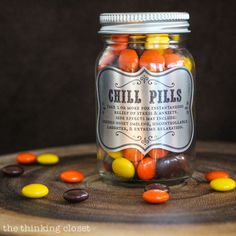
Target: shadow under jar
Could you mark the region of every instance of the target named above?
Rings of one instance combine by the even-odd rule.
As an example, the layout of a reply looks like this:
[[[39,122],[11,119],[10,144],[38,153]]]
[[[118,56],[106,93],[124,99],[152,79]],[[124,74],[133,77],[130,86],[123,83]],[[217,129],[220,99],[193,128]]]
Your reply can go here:
[[[105,13],[100,15],[101,28],[99,32],[102,36],[104,43],[104,48],[97,60],[96,67],[97,122],[97,156],[99,163],[99,173],[106,180],[121,184],[132,186],[141,185],[153,182],[165,183],[169,185],[178,184],[191,176],[193,169],[193,162],[195,157],[194,112],[195,65],[192,56],[185,47],[186,36],[189,32],[188,27],[189,14],[179,12],[157,13]]]

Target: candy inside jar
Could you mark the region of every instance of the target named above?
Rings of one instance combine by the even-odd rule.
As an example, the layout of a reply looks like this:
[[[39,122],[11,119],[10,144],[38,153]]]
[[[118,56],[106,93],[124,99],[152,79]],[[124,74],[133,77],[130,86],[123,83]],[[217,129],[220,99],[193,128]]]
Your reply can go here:
[[[100,15],[102,27],[100,31],[103,36],[105,47],[97,61],[96,68],[97,116],[97,145],[100,175],[106,179],[116,182],[134,185],[152,182],[157,182],[169,184],[175,184],[183,181],[191,176],[193,169],[192,165],[195,155],[194,126],[194,100],[195,66],[192,56],[185,47],[186,35],[188,31],[188,13],[171,13],[167,15],[163,13],[153,13],[151,17],[148,13],[112,13]],[[180,22],[187,27],[180,27]],[[172,28],[169,27],[171,20]],[[157,26],[154,31],[153,25]],[[135,17],[136,21],[132,22]],[[120,25],[117,23],[125,23]]]

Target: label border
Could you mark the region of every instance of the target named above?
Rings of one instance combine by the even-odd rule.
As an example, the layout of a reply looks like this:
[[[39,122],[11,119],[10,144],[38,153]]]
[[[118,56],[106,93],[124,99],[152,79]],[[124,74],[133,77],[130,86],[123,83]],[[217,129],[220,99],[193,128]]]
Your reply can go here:
[[[127,146],[136,148],[145,154],[149,152],[154,145],[154,148],[158,148],[157,146],[167,147],[167,150],[176,152],[176,150],[179,150],[179,152],[183,152],[187,150],[191,144],[193,140],[194,134],[194,127],[193,110],[192,112],[193,106],[193,99],[194,93],[193,78],[192,74],[189,70],[184,67],[175,67],[162,72],[154,73],[149,71],[145,68],[143,67],[138,71],[134,73],[125,72],[119,69],[112,66],[108,66],[103,69],[97,74],[96,79],[96,86],[97,106],[98,108],[97,113],[96,132],[97,138],[99,142],[106,151],[119,151],[123,149],[123,147]],[[156,77],[160,77],[164,75],[167,75],[177,70],[184,70],[189,74],[190,80],[190,87],[192,92],[191,92],[189,108],[191,120],[191,133],[192,133],[190,141],[184,147],[178,148],[165,144],[158,143],[152,144],[147,146],[147,148],[143,148],[141,145],[133,143],[124,144],[119,146],[115,148],[111,148],[107,146],[103,143],[101,138],[100,136],[99,127],[101,114],[101,110],[100,106],[101,102],[100,100],[99,85],[101,74],[107,70],[112,70],[117,72],[123,75],[130,77],[138,76],[145,72],[150,75]]]

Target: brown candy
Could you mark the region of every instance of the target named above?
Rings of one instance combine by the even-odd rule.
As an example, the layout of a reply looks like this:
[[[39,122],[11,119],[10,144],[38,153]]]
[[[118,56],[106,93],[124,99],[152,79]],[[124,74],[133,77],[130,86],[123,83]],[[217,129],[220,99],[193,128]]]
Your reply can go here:
[[[10,177],[16,177],[22,175],[24,172],[23,166],[22,168],[20,165],[9,165],[7,166],[6,166],[2,168],[2,172],[6,175]]]
[[[189,163],[185,156],[182,154],[176,155],[172,154],[163,158],[159,158],[157,161],[156,176],[158,178],[172,178],[184,176],[190,174],[190,168]]]
[[[145,36],[140,36],[136,35],[134,36],[130,36],[128,47],[128,48],[136,50],[137,53],[139,57],[141,56],[144,51],[144,46]]]
[[[85,200],[88,199],[89,195],[87,191],[83,189],[71,189],[69,190],[65,192],[64,191],[63,198],[66,200],[72,203],[80,202]]]
[[[169,192],[169,187],[165,185],[158,183],[151,183],[153,184],[146,185],[144,189],[144,191],[147,191],[152,189],[156,189],[167,192],[168,194]]]

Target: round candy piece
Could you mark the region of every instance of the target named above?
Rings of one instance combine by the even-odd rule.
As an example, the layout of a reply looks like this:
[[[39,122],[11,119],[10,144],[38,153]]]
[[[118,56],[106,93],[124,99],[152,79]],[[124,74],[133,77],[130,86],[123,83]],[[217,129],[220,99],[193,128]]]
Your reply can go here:
[[[129,35],[127,34],[115,34],[117,35],[112,35],[111,39],[112,39],[113,42],[122,43],[128,43],[129,37]]]
[[[229,178],[219,178],[212,180],[210,183],[211,188],[217,191],[229,191],[235,189],[236,185],[235,181],[233,179]]]
[[[166,48],[168,49],[165,49],[164,54],[167,55],[165,54],[170,54],[174,53],[174,50],[170,48]]]
[[[104,68],[109,65],[111,65],[114,61],[116,57],[115,53],[109,48],[107,48],[103,53],[100,59],[99,58],[98,67],[98,71],[102,70]]]
[[[153,149],[148,153],[150,157],[155,158],[161,158],[167,155],[168,153],[168,151],[164,149],[159,148],[155,148]]]
[[[180,41],[181,38],[180,35],[176,34],[177,35],[172,35],[170,36],[172,40],[177,41],[177,42]]]
[[[156,176],[158,178],[175,178],[185,176],[190,174],[190,172],[191,172],[189,163],[187,159],[184,155],[181,154],[177,155],[172,154],[172,155],[165,156],[167,157],[157,159],[157,163]]]
[[[137,149],[133,148],[130,148],[123,150],[122,154],[124,155],[122,156],[129,160],[133,162],[138,162],[144,158],[144,155]]]
[[[150,180],[154,178],[155,177],[156,169],[156,160],[152,158],[146,157],[148,158],[145,158],[141,161],[139,163],[137,168],[137,172],[139,179],[144,180]]]
[[[185,57],[184,58],[184,67],[185,67],[189,70],[191,71],[192,69],[192,63],[190,59],[191,58]]]
[[[168,34],[149,34],[146,39],[145,48],[146,49],[164,49],[168,47],[169,45],[169,39]]]
[[[215,179],[220,178],[228,178],[229,176],[229,174],[227,172],[223,171],[210,171],[212,172],[208,172],[205,177],[208,182],[209,180],[209,182]]]
[[[24,172],[23,166],[22,168],[20,165],[9,165],[7,166],[6,166],[2,168],[2,172],[6,175],[10,177],[16,177],[22,175]]]
[[[112,52],[115,56],[119,56],[122,50],[125,50],[127,47],[127,43],[115,43],[117,44],[112,44],[112,47],[111,45]]]
[[[128,47],[131,49],[135,49],[139,57],[140,56],[141,56],[144,50],[144,43],[146,36],[144,35],[130,35],[129,40],[129,41]]]
[[[169,193],[169,187],[165,185],[158,183],[151,183],[153,184],[146,185],[144,191],[147,191],[153,189],[157,189],[161,191],[165,191],[165,192]]]
[[[80,171],[74,170],[69,170],[62,172],[60,175],[60,179],[64,182],[72,183],[76,183],[81,182],[84,178],[83,172],[82,174]]]
[[[72,203],[75,203],[83,201],[87,199],[88,199],[89,195],[87,191],[83,189],[71,189],[69,190],[65,192],[64,191],[63,198],[66,200]]]
[[[118,60],[118,64],[120,69],[127,72],[136,72],[138,69],[139,59],[137,54],[135,50],[131,49],[124,49],[126,50],[122,50]]]
[[[24,186],[21,191],[23,196],[30,198],[41,198],[47,195],[49,191],[47,186],[46,186],[42,184],[30,184],[25,186]]]
[[[114,159],[123,157],[122,154],[122,152],[120,151],[116,152],[108,152],[108,155],[113,158],[114,158]]]
[[[147,191],[146,190],[143,194],[143,197],[144,201],[145,201],[149,203],[157,204],[159,203],[163,203],[169,200],[169,195],[166,191],[162,191],[157,189],[152,189]]]
[[[51,165],[55,164],[59,162],[59,158],[56,154],[46,153],[47,154],[42,154],[37,157],[37,162],[44,165]]]
[[[165,67],[165,60],[164,58],[159,51],[155,50],[145,50],[140,59],[139,64],[140,68],[144,67],[148,69],[149,71],[154,72],[159,72],[164,71]]]
[[[172,68],[178,66],[182,66],[184,65],[184,61],[181,56],[175,53],[168,53],[164,55],[165,58],[166,68],[169,68],[167,69]]]
[[[129,179],[134,177],[135,171],[134,165],[128,160],[124,158],[117,158],[119,159],[115,159],[112,164],[112,169],[115,175],[117,175],[117,176]]]
[[[23,153],[21,153],[17,155],[16,160],[18,163],[23,164],[32,164],[32,163],[36,162],[37,159],[36,155],[32,154],[34,153],[25,152]]]
[[[113,35],[111,38],[113,44],[111,46],[112,50],[115,55],[119,55],[121,51],[127,48],[128,42],[128,35],[124,34],[116,34],[118,35]]]

